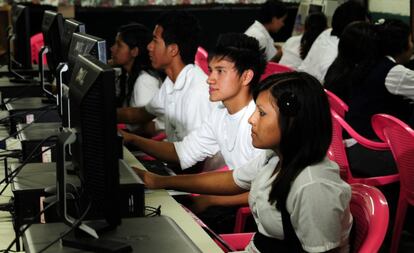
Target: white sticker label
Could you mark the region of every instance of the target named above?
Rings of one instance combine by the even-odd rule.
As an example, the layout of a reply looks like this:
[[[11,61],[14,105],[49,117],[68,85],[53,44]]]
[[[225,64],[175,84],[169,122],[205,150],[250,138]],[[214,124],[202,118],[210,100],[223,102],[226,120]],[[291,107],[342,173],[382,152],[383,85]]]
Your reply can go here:
[[[49,147],[50,146],[43,146],[42,149],[42,162],[44,163],[48,163],[52,162],[52,158],[51,149],[47,150]],[[48,151],[45,151],[46,150]]]
[[[27,114],[26,117],[26,123],[29,124],[33,122],[34,120],[34,114]]]

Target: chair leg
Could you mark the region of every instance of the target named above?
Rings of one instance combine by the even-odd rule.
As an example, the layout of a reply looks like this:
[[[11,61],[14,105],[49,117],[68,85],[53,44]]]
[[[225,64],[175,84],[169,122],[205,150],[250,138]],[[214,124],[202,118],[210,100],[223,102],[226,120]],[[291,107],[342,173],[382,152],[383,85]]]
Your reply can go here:
[[[404,197],[400,195],[397,208],[396,217],[394,223],[393,233],[392,237],[390,253],[397,253],[399,245],[401,233],[403,228],[406,212],[408,203]]]

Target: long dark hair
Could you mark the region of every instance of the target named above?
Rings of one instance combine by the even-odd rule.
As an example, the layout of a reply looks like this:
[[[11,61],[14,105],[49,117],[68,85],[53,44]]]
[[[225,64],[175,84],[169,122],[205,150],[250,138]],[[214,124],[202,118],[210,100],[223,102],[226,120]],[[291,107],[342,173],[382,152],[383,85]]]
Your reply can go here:
[[[319,13],[313,13],[309,15],[306,19],[305,23],[305,27],[303,35],[301,39],[300,46],[300,55],[301,59],[305,59],[313,43],[320,34],[321,33],[327,28],[327,19],[325,15],[326,14],[321,13],[317,12]]]
[[[266,78],[255,92],[255,100],[259,93],[264,91],[269,90],[279,108],[279,117],[278,121],[280,126],[281,136],[279,147],[281,162],[277,176],[273,182],[269,197],[269,201],[272,205],[276,200],[276,207],[281,211],[280,207],[285,204],[291,186],[296,177],[308,166],[315,164],[323,160],[331,142],[332,128],[328,99],[319,81],[309,74],[302,72],[289,72],[270,76]]]
[[[324,84],[326,88],[334,93],[347,103],[349,101],[350,91],[353,85],[361,85],[369,72],[371,71],[383,55],[380,50],[380,44],[378,36],[372,24],[365,22],[355,22],[347,26],[340,38],[338,46],[338,54],[336,58],[329,68],[326,75]]]
[[[118,31],[119,38],[131,49],[138,48],[139,53],[135,59],[130,73],[129,74],[127,83],[125,80],[126,76],[125,70],[121,79],[121,93],[120,98],[125,101],[129,104],[130,99],[133,91],[135,82],[141,71],[145,71],[154,76],[158,77],[157,73],[152,67],[147,48],[147,45],[151,42],[152,38],[152,34],[150,30],[143,25],[138,23],[132,23],[127,25],[121,26]]]

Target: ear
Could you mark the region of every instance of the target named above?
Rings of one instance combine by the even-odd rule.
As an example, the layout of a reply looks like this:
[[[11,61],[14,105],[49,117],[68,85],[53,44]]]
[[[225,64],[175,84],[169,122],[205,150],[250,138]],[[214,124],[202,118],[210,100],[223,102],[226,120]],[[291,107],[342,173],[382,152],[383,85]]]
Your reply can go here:
[[[173,43],[169,45],[168,46],[168,51],[171,55],[173,57],[177,56],[179,53],[179,48],[177,44]]]
[[[241,76],[242,84],[244,86],[249,86],[254,76],[254,74],[253,70],[249,69],[248,69],[244,71]]]
[[[139,53],[139,51],[138,47],[134,47],[131,51],[132,52],[130,52],[133,57],[137,57]]]

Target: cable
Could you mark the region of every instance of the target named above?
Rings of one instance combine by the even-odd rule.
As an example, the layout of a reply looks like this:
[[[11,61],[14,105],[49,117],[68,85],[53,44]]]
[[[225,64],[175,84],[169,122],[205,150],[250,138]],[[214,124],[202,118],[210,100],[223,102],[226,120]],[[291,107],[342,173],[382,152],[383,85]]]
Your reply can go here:
[[[72,224],[71,228],[62,234],[56,239],[40,250],[39,251],[38,253],[44,252],[46,250],[54,244],[63,238],[70,233],[76,228],[77,228],[86,216],[89,211],[91,207],[91,202],[89,202],[88,206],[84,212],[81,217]]]
[[[7,180],[8,182],[0,192],[0,196],[2,194],[7,187],[9,183],[13,180],[24,166],[32,159],[38,155],[38,154],[35,154],[35,153],[39,147],[52,138],[58,137],[55,134],[44,139],[37,145],[36,146],[24,161],[13,171],[9,174],[9,176],[8,181],[6,177],[1,181],[0,180],[0,184],[3,184]],[[40,152],[42,153],[39,153],[42,154],[52,148],[50,147]]]
[[[15,238],[9,245],[5,250],[0,251],[1,252],[9,252],[11,248],[23,234],[27,229],[35,223],[36,223],[36,220],[48,209],[53,206],[58,202],[56,200],[48,205],[36,215],[30,218],[30,223],[27,224],[23,229],[24,230],[19,230],[18,233]]]
[[[160,216],[161,214],[161,206],[160,204],[157,208],[149,206],[145,206],[145,211],[149,211],[151,213],[149,213],[144,216],[149,217]]]

